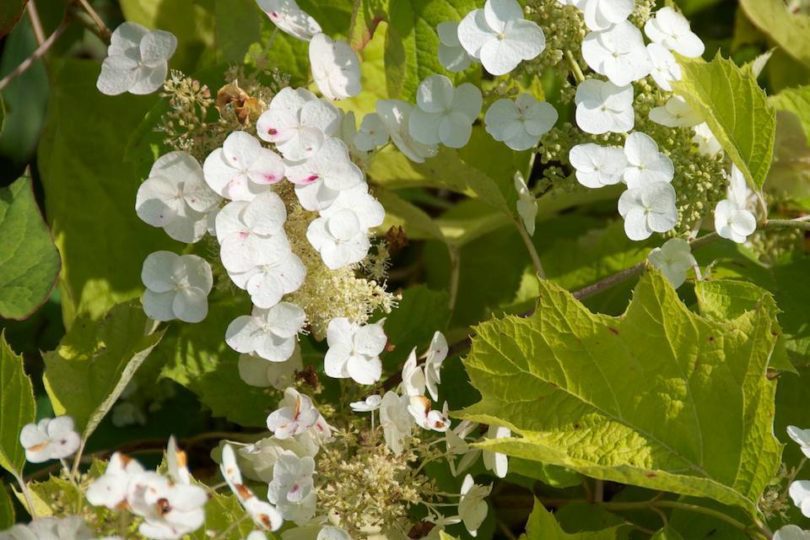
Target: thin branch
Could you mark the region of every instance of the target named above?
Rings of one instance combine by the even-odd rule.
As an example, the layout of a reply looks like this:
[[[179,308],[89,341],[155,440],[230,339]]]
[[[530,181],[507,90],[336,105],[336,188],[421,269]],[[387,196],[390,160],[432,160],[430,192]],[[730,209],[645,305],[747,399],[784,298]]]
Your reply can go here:
[[[779,219],[768,220],[765,224],[765,228],[797,228],[806,231],[810,231],[810,216],[803,216],[803,217],[791,220]]]
[[[57,40],[64,32],[69,25],[69,21],[66,17],[51,35],[25,60],[0,81],[0,92],[4,89],[16,78],[24,73],[39,59],[44,56]]]
[[[580,83],[584,81],[585,77],[578,62],[574,57],[570,50],[566,50],[564,54],[571,68],[573,74],[577,82]]]
[[[83,10],[93,22],[98,29],[99,37],[106,41],[110,40],[111,32],[94,8],[89,4],[88,0],[76,0]]]
[[[43,44],[46,38],[38,11],[36,7],[35,0],[29,0],[26,9],[38,46]]]

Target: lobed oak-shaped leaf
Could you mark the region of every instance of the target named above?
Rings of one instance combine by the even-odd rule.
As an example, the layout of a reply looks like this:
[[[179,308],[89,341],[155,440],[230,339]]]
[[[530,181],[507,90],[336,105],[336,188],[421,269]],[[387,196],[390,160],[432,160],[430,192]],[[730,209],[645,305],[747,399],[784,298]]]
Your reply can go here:
[[[754,309],[724,322],[690,312],[660,273],[650,273],[639,282],[627,311],[620,318],[592,313],[566,291],[547,281],[541,282],[537,310],[530,318],[509,317],[480,324],[465,365],[474,386],[480,391],[483,401],[461,412],[462,417],[480,422],[510,425],[516,438],[489,441],[484,447],[524,458],[564,466],[593,477],[688,495],[707,497],[754,512],[756,503],[780,462],[781,448],[773,433],[775,382],[767,379],[766,371],[776,340],[775,303],[768,297]]]

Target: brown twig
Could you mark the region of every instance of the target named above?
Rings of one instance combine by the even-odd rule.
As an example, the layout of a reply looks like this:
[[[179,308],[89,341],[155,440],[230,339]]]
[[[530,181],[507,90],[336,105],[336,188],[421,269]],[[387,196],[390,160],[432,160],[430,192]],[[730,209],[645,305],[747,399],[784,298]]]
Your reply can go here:
[[[65,17],[54,32],[25,60],[0,81],[0,92],[9,85],[13,80],[27,71],[39,59],[43,57],[58,39],[62,35],[69,25],[69,19]]]

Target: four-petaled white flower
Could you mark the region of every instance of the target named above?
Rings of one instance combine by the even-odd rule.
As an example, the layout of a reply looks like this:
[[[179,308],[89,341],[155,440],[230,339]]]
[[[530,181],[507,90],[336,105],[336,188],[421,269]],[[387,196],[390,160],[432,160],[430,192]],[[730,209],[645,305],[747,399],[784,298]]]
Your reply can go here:
[[[605,30],[626,20],[632,12],[634,7],[634,0],[572,0],[571,4],[575,5],[580,8],[583,12],[586,25],[590,30],[596,31]]]
[[[620,87],[608,81],[602,81],[595,79],[587,79],[578,85],[575,97],[577,125],[586,133],[597,134],[602,134],[610,132],[619,133],[626,133],[633,129],[635,119],[633,105],[633,89],[631,85]]]
[[[531,94],[523,93],[518,96],[515,101],[508,99],[499,99],[490,106],[485,115],[485,124],[487,132],[496,140],[503,142],[510,148],[517,151],[527,150],[536,146],[542,136],[552,128],[558,119],[558,114],[555,108],[547,102],[539,102]]]
[[[161,156],[154,164],[147,179],[139,187],[136,197],[136,212],[141,219],[150,225],[163,228],[172,239],[187,243],[194,243],[201,239],[208,230],[209,220],[208,213],[216,209],[221,200],[219,196],[209,188],[205,181],[202,169],[196,159],[186,152],[175,151]]]
[[[680,96],[671,96],[664,106],[656,107],[650,110],[649,115],[650,120],[657,123],[671,128],[680,127],[694,127],[702,122],[701,115],[690,107],[686,101]]]
[[[361,76],[359,59],[348,43],[334,40],[322,33],[314,35],[309,46],[309,56],[311,69],[314,80],[322,94],[329,99],[336,100],[344,99],[358,95],[361,90]]]
[[[666,232],[674,228],[677,222],[676,194],[672,185],[666,182],[643,183],[639,187],[627,189],[620,197],[618,203],[619,214],[624,218],[624,228],[627,235],[631,240],[643,240],[649,237],[654,232]]]
[[[655,15],[646,22],[644,29],[645,33],[653,42],[658,43],[683,56],[692,58],[701,56],[705,50],[705,46],[699,37],[691,31],[688,20],[681,14],[667,6],[658,10]]]
[[[486,469],[491,471],[499,478],[504,478],[508,471],[508,459],[507,455],[502,453],[485,450],[483,452],[483,462]],[[490,439],[511,438],[511,431],[508,427],[489,425],[486,438]]]
[[[127,499],[131,511],[144,519],[137,530],[144,536],[155,539],[178,539],[200,528],[205,520],[204,507],[208,499],[208,494],[201,486],[175,483],[168,478],[154,472],[148,471],[134,476],[130,482]]]
[[[411,136],[409,131],[410,117],[414,110],[415,106],[400,100],[376,100],[376,112],[380,117],[394,145],[410,160],[421,164],[428,158],[435,156],[437,152],[437,145],[428,145],[418,142]]]
[[[636,188],[646,184],[657,182],[671,182],[674,176],[674,166],[670,158],[659,151],[657,143],[650,136],[637,131],[630,134],[626,139],[624,147],[624,152],[627,164],[623,177],[629,188]]]
[[[354,145],[358,149],[366,152],[371,151],[386,144],[389,140],[389,136],[385,126],[380,116],[376,113],[371,113],[365,115],[353,140]]]
[[[287,164],[286,175],[289,180],[299,186],[308,186],[312,189],[325,188],[333,200],[338,191],[354,187],[364,182],[364,177],[361,169],[350,160],[348,149],[344,142],[336,138],[327,138],[316,153],[305,162],[293,164]],[[307,210],[320,210],[324,208],[308,208],[304,206]],[[322,196],[325,201],[330,197]]]
[[[210,265],[205,259],[195,255],[180,255],[167,251],[159,251],[151,254],[144,261],[141,274],[142,281],[146,288],[142,300],[144,310],[148,317],[157,321],[167,321],[175,319],[191,323],[196,323],[204,320],[208,312],[207,297],[213,287],[213,277]]]
[[[432,75],[421,82],[417,91],[417,107],[411,114],[409,120],[409,132],[414,139],[422,144],[431,145],[440,143],[453,148],[460,148],[466,145],[470,138],[473,124],[479,114],[482,104],[482,96],[478,87],[466,82],[455,89],[449,78],[442,75]]]
[[[384,350],[387,342],[387,338],[382,327],[382,322],[360,326],[346,318],[334,318],[329,323],[327,330],[327,341],[329,348],[324,359],[324,368],[327,375],[336,378],[350,378],[360,384],[373,384],[380,380],[382,372],[382,363],[379,356]]]
[[[308,456],[300,457],[291,451],[283,451],[279,456],[273,468],[273,478],[268,487],[268,500],[276,505],[284,518],[302,524],[310,520],[314,516],[317,497],[314,487],[313,478],[315,463],[312,457]]]
[[[360,213],[348,208],[341,208],[312,221],[307,230],[307,238],[312,246],[319,252],[324,263],[329,269],[336,269],[359,262],[367,255],[370,245],[367,228],[363,226]]]
[[[526,184],[522,174],[519,171],[514,174],[514,185],[518,195],[518,199],[516,205],[517,212],[522,221],[524,227],[531,237],[533,236],[536,226],[536,219],[538,211],[537,200],[531,192]]]
[[[810,481],[799,480],[801,481],[795,481],[790,484],[788,492],[795,506],[800,509],[801,513],[806,517],[810,517]]]
[[[798,525],[789,524],[776,531],[773,536],[773,540],[810,540],[810,531],[802,530]]]
[[[123,454],[116,452],[111,457],[104,473],[89,485],[85,494],[88,501],[92,506],[104,506],[112,510],[120,508],[126,502],[130,482],[134,477],[144,472],[144,468],[135,460]]]
[[[355,412],[372,412],[377,410],[381,407],[382,401],[382,395],[374,394],[369,396],[362,401],[359,401],[350,403],[350,408]]]
[[[245,485],[232,447],[227,444],[223,448],[220,470],[228,485],[240,503],[256,524],[264,530],[275,531],[279,529],[283,523],[282,515],[273,505],[259,499],[249,487]]]
[[[253,304],[258,307],[268,309],[280,302],[284,295],[298,290],[304,282],[306,275],[306,268],[298,256],[293,253],[287,242],[281,240],[265,242],[254,260],[255,266],[244,272],[234,272],[228,273],[235,284],[249,293]]]
[[[676,289],[684,283],[689,269],[697,266],[697,262],[691,252],[690,243],[681,238],[671,238],[660,247],[653,249],[648,256],[648,262],[660,270]]]
[[[238,370],[241,379],[249,385],[263,388],[272,387],[282,391],[293,383],[296,372],[303,370],[302,356],[299,348],[296,348],[293,354],[288,360],[281,362],[274,362],[249,354],[241,354],[238,361]]]
[[[441,332],[436,331],[433,336],[426,354],[424,369],[425,377],[425,385],[428,392],[434,401],[438,399],[438,386],[441,382],[441,367],[449,352],[449,347],[445,337]]]
[[[742,172],[734,165],[732,165],[726,199],[720,201],[715,208],[715,229],[719,236],[740,243],[746,242],[748,237],[756,230],[756,217],[748,208],[748,201],[753,195],[747,184]]]
[[[215,150],[206,158],[203,167],[206,183],[217,193],[225,198],[238,201],[250,201],[258,194],[269,190],[271,185],[284,179],[285,167],[282,158],[271,150],[263,147],[255,137],[243,131],[238,131],[230,134],[226,139],[222,147]]]
[[[339,129],[341,120],[340,111],[328,101],[318,98],[306,89],[294,89],[287,86],[277,93],[272,99],[268,108],[259,118],[256,125],[257,134],[263,140],[274,143],[285,159],[296,162],[308,159],[320,149],[326,138],[336,135]]]
[[[306,316],[303,310],[297,305],[287,302],[281,302],[269,309],[254,307],[251,315],[240,316],[230,323],[226,331],[226,343],[237,352],[254,354],[269,361],[282,362],[291,357],[295,349],[296,337],[303,327],[305,322]]]
[[[162,87],[168,72],[168,61],[176,50],[177,38],[169,32],[158,30],[151,31],[137,23],[125,22],[117,27],[111,36],[111,41],[97,81],[97,90],[108,95],[118,95],[126,92],[142,95],[154,92]]]
[[[492,485],[486,486],[475,484],[472,476],[468,474],[465,477],[460,490],[461,496],[458,507],[458,513],[469,533],[475,537],[479,528],[485,519],[488,511],[488,507],[485,499],[490,493],[492,489]]]
[[[322,31],[320,26],[314,18],[300,8],[295,0],[256,0],[259,6],[279,29],[291,36],[308,42],[315,35]]]
[[[682,76],[682,71],[680,66],[672,53],[667,48],[660,44],[656,43],[651,43],[647,45],[647,50],[650,60],[650,75],[659,87],[663,90],[668,92],[672,90],[671,82],[680,80]]]
[[[603,146],[593,143],[587,143],[573,146],[569,153],[569,161],[575,169],[577,181],[585,187],[594,188],[617,184],[621,182],[627,164],[623,147]]]
[[[379,411],[381,428],[383,428],[383,432],[386,445],[394,454],[400,455],[405,447],[406,440],[410,437],[414,423],[413,417],[409,411],[410,399],[407,395],[401,396],[392,391],[387,391],[383,397]]]
[[[482,63],[484,68],[492,75],[503,75],[515,69],[521,61],[530,60],[538,56],[545,49],[545,37],[543,31],[536,23],[524,19],[522,8],[516,0],[487,0],[483,9],[474,10],[465,16],[458,28],[459,41],[468,54]]]
[[[455,21],[446,21],[437,25],[437,32],[439,39],[438,59],[444,68],[451,72],[460,72],[466,69],[471,63],[473,59],[466,51],[459,41],[458,32],[459,23]]]
[[[309,397],[300,393],[295,389],[290,387],[285,390],[283,399],[279,402],[279,408],[270,414],[267,419],[267,427],[278,439],[283,440],[299,435],[313,428],[321,419],[320,414]]]
[[[53,419],[45,418],[36,423],[27,424],[22,428],[19,439],[25,451],[26,460],[32,463],[42,463],[46,461],[66,458],[77,452],[80,442],[79,434],[75,431],[73,418],[69,416],[59,416]]]
[[[286,220],[286,209],[280,197],[275,192],[265,192],[249,202],[234,201],[226,205],[217,215],[215,221],[216,234],[220,244],[220,254],[223,265],[228,272],[246,272],[261,264],[263,250],[275,254],[290,246],[282,228]]]
[[[722,150],[722,146],[711,130],[707,123],[704,122],[693,127],[694,134],[692,140],[698,147],[699,152],[705,155],[714,156]]]
[[[810,458],[810,429],[802,429],[792,425],[787,427],[787,432],[791,439],[800,445],[801,451],[806,457]]]
[[[637,27],[628,21],[622,21],[604,30],[587,34],[582,45],[582,55],[586,62],[595,72],[605,76],[614,84],[618,86],[624,86],[645,77],[650,73],[651,63],[641,32]]]

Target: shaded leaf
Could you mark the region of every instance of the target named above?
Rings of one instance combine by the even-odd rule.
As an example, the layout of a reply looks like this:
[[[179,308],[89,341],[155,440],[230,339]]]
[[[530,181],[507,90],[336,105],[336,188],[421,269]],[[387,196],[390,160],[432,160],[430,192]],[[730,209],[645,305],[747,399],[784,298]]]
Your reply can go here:
[[[547,511],[539,501],[535,500],[534,507],[526,526],[526,533],[521,536],[521,540],[616,540],[625,527],[622,525],[600,531],[590,532],[582,532],[569,534],[563,530],[557,522],[552,514]]]
[[[780,0],[741,0],[740,4],[744,11],[751,21],[789,54],[807,66],[810,66],[810,41],[808,37],[810,33],[810,17],[801,13],[790,13],[784,2]]]
[[[16,475],[20,474],[25,463],[25,452],[19,441],[20,432],[25,425],[34,422],[36,412],[33,391],[30,379],[24,371],[22,357],[15,354],[6,342],[4,334],[0,333],[0,390],[0,447],[0,467]]]
[[[4,36],[10,32],[23,13],[28,0],[5,0],[0,7],[0,37]]]

